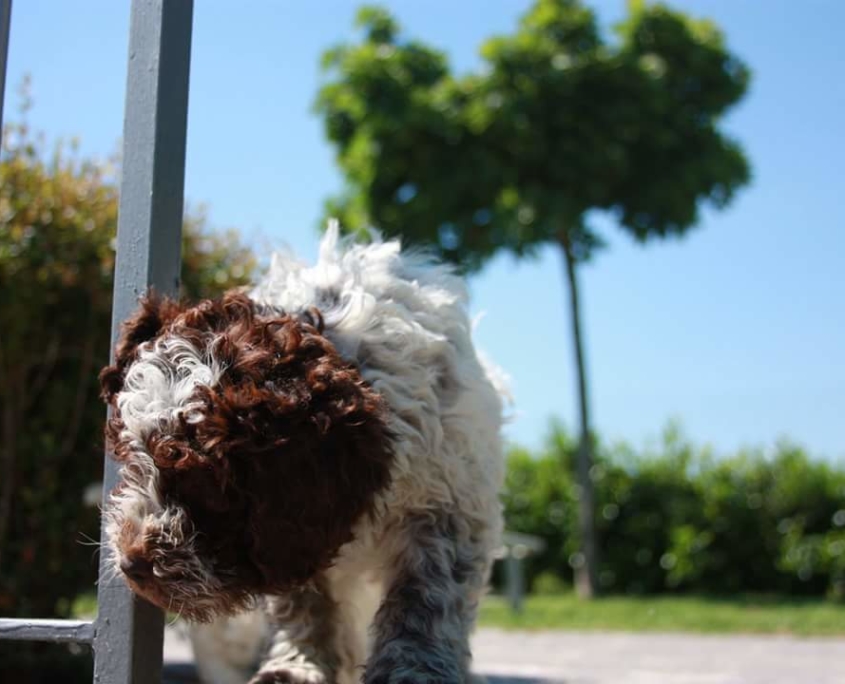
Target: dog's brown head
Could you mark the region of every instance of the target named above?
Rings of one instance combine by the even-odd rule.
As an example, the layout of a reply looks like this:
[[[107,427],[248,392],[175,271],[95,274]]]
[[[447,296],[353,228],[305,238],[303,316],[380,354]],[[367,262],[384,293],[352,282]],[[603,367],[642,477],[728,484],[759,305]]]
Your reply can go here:
[[[322,333],[322,316],[315,310],[296,317],[261,308],[243,294],[231,293],[216,301],[205,301],[191,307],[156,298],[145,298],[138,312],[124,324],[114,364],[100,373],[103,396],[113,409],[106,431],[115,459],[122,464],[122,479],[107,508],[107,535],[117,566],[135,591],[160,606],[200,621],[240,609],[254,596],[302,585],[331,564],[342,545],[352,539],[355,522],[373,512],[377,494],[388,485],[391,456],[384,403]]]

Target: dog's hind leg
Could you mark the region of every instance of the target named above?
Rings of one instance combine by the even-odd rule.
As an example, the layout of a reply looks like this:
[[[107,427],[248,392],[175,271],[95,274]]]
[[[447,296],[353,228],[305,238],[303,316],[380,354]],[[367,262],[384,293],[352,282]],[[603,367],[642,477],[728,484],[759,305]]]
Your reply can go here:
[[[386,593],[373,624],[375,643],[364,676],[364,684],[464,684],[471,681],[469,671],[471,658],[469,640],[489,564],[481,539],[483,530],[474,530],[472,522],[459,514],[446,511],[425,511],[406,517],[398,531],[392,536],[390,554],[391,561]]]
[[[324,582],[320,581],[308,587],[269,599],[270,616],[276,630],[268,657],[249,684],[335,684],[340,660],[335,648],[337,623],[336,619],[337,605],[329,594]]]

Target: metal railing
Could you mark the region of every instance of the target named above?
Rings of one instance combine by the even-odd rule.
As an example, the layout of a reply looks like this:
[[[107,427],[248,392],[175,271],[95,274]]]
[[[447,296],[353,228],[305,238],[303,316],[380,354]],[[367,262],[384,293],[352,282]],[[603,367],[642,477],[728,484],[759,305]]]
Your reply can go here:
[[[138,297],[152,287],[164,295],[178,292],[181,266],[181,240],[193,0],[132,0],[123,140],[123,160],[120,193],[112,323],[112,347],[116,340],[120,324],[136,307]],[[150,684],[161,681],[163,633],[163,613],[130,592],[125,583],[108,571],[111,561],[105,549],[100,559],[97,616],[93,621],[30,619],[0,619],[0,639],[91,644],[94,654],[94,679],[99,684]],[[0,0],[0,129],[2,125],[2,93],[5,82],[12,0]],[[117,482],[117,464],[105,458],[104,500]]]

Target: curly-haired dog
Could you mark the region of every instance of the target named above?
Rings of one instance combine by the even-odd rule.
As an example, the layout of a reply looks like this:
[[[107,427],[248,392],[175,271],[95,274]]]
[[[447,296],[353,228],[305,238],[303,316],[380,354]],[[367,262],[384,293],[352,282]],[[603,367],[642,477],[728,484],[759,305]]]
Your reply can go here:
[[[101,372],[103,395],[114,409],[106,433],[124,475],[107,508],[107,535],[116,567],[136,592],[158,605],[200,622],[236,612],[265,596],[278,630],[269,656],[253,679],[257,682],[460,682],[469,681],[469,634],[501,530],[499,491],[502,474],[500,397],[472,346],[463,282],[448,269],[418,255],[401,253],[397,242],[379,242],[367,246],[341,244],[333,228],[322,243],[318,263],[311,269],[277,255],[267,276],[248,294],[233,293],[191,307],[150,297],[124,326],[114,364]]]

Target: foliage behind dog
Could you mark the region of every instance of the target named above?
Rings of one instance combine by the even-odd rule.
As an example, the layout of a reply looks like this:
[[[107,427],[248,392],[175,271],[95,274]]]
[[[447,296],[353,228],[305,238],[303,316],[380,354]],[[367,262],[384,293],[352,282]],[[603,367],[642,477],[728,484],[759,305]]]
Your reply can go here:
[[[782,440],[771,450],[747,449],[722,458],[689,442],[675,425],[668,426],[660,443],[643,450],[597,442],[597,465],[593,472],[596,485],[598,533],[601,552],[600,580],[606,593],[637,593],[690,592],[723,595],[745,592],[842,597],[845,592],[845,468],[843,464],[814,458],[797,446]],[[571,582],[573,566],[580,562],[575,541],[577,488],[572,474],[576,447],[574,438],[557,425],[551,430],[546,448],[538,455],[516,447],[510,451],[505,499],[507,523],[512,530],[538,535],[547,541],[547,551],[528,561],[529,578],[535,591],[564,586]]]
[[[116,171],[110,164],[77,158],[60,147],[50,158],[24,125],[7,127],[5,160],[0,165],[0,427],[0,612],[4,616],[41,617],[69,615],[74,598],[81,592],[91,592],[97,576],[97,554],[91,544],[99,538],[97,482],[102,478],[104,410],[98,396],[97,370],[108,361],[117,201]],[[206,232],[203,214],[195,213],[187,222],[183,246],[183,288],[188,296],[211,296],[248,281],[255,261],[233,233],[217,235]],[[5,668],[11,664],[5,653],[0,658]],[[14,653],[21,654],[30,647],[15,646]]]

